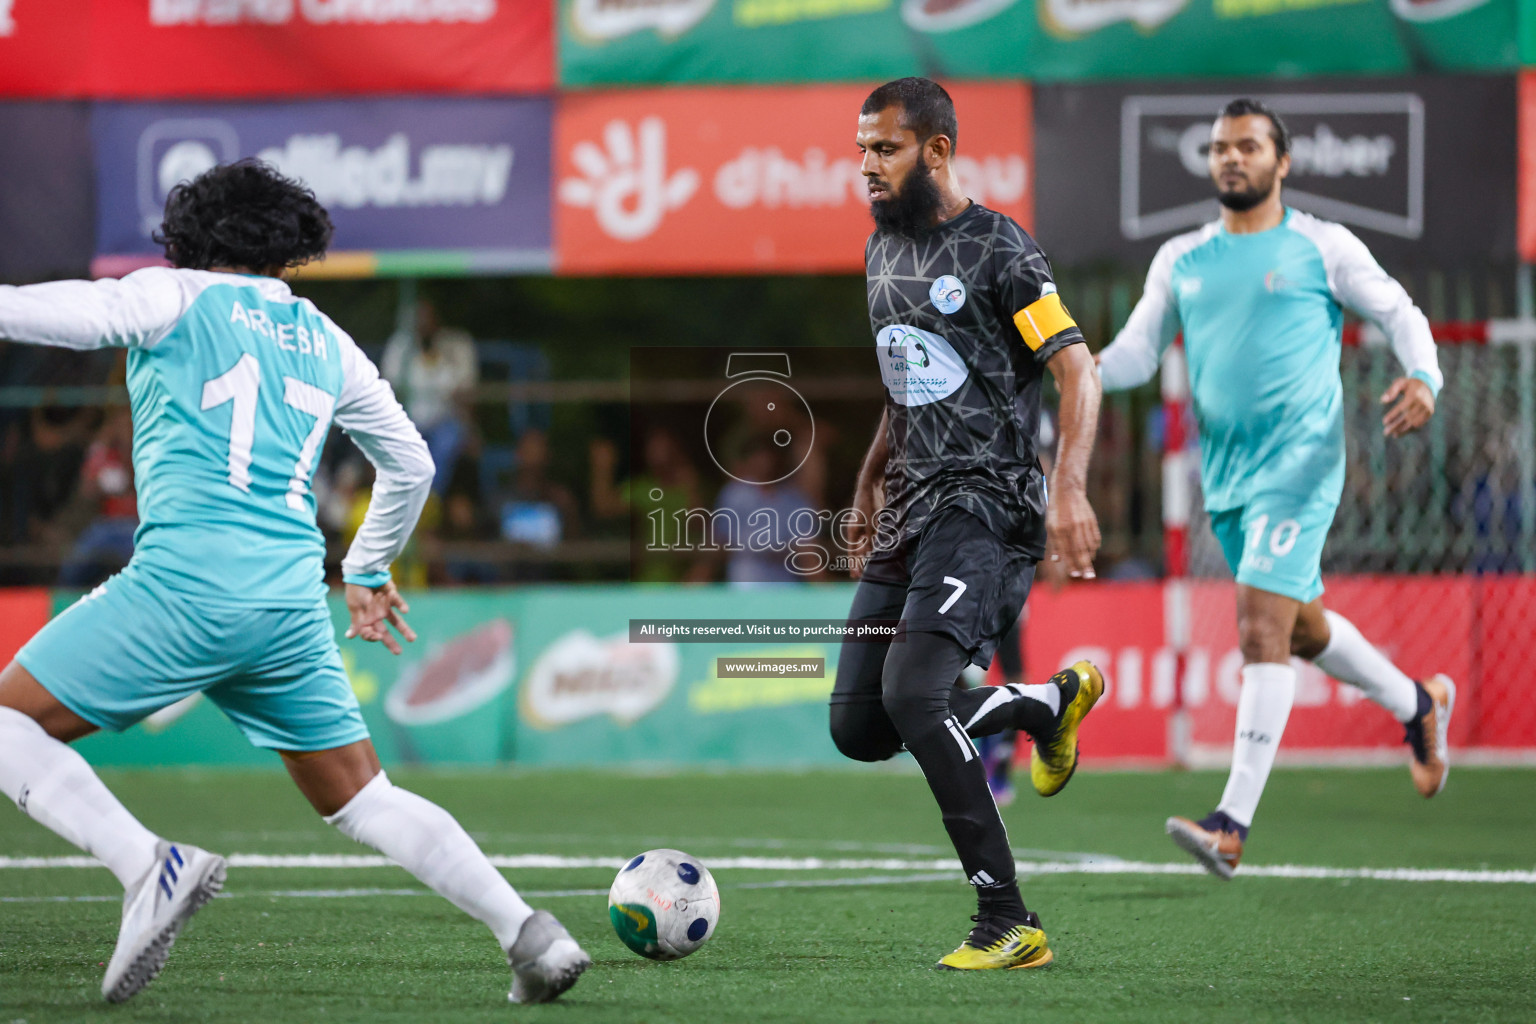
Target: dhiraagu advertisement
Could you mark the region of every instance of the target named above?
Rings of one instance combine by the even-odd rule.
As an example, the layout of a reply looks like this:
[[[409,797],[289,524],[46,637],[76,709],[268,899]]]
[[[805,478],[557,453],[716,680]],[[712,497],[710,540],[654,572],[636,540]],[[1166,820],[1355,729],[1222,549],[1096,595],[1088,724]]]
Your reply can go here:
[[[851,585],[782,584],[757,587],[564,587],[407,595],[418,640],[397,659],[377,644],[341,640],[343,661],[384,764],[677,765],[810,765],[842,762],[828,736],[827,709],[840,643],[834,638],[672,642],[660,637],[630,643],[630,619],[750,622],[792,615],[798,620],[843,621],[854,593]],[[252,748],[208,699],[200,696],[165,709],[122,734],[96,734],[77,745],[93,765],[277,765],[274,754]],[[722,658],[821,661],[819,674],[719,675]],[[344,604],[333,596],[331,608],[339,637],[347,624]],[[70,594],[56,599],[55,614],[75,598]]]

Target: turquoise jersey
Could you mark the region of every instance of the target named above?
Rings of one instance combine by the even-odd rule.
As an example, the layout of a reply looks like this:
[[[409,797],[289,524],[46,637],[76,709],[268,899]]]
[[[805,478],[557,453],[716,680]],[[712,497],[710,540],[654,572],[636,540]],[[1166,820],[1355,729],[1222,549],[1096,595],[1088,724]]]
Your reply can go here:
[[[1321,251],[1311,239],[1289,227],[1294,215],[1289,210],[1281,226],[1263,233],[1236,235],[1219,230],[1173,262],[1172,289],[1183,330],[1191,390],[1202,443],[1202,481],[1207,509],[1218,510],[1243,506],[1252,494],[1275,490],[1313,492],[1336,503],[1343,491],[1344,461],[1340,360],[1342,309],[1329,289]]]
[[[426,446],[375,367],[345,332],[279,279],[186,269],[146,268],[119,280],[63,281],[20,287],[0,286],[0,338],[86,350],[112,346],[127,348],[140,522],[134,556],[125,573],[161,584],[186,597],[257,608],[312,607],[324,597],[324,539],[316,524],[310,482],[332,422],[348,433],[377,471],[367,514],[342,564],[345,581],[375,588],[389,581],[389,565],[407,542],[427,495],[434,470]]]
[[[134,424],[133,454],[140,518],[131,568],[184,593],[221,602],[257,601],[266,608],[311,606],[324,595],[324,539],[315,522],[315,503],[309,487],[344,383],[339,342],[322,316],[307,302],[266,298],[253,281],[251,285],[215,284],[202,290],[170,331],[153,344],[129,350],[127,379]]]
[[[1121,336],[1101,356],[1105,389],[1131,386],[1151,377],[1162,349],[1182,330],[1194,408],[1201,441],[1201,476],[1206,508],[1213,512],[1244,507],[1260,494],[1283,494],[1336,506],[1342,493],[1345,463],[1340,356],[1344,304],[1381,324],[1409,370],[1437,391],[1441,381],[1428,324],[1400,286],[1383,272],[1360,241],[1343,227],[1288,208],[1279,226],[1256,234],[1231,234],[1218,222],[1168,241],[1155,258],[1143,296]]]

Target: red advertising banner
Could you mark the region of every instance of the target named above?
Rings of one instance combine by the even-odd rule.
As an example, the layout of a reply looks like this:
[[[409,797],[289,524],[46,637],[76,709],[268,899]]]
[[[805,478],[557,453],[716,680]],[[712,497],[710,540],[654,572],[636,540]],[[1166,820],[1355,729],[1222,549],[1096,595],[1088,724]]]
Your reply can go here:
[[[1518,197],[1518,247],[1521,258],[1528,262],[1536,261],[1536,71],[1526,70],[1519,75],[1519,107],[1517,144],[1519,148]]]
[[[52,611],[52,596],[49,590],[41,588],[0,589],[0,668],[9,663],[20,648],[48,622]]]
[[[1536,709],[1528,669],[1536,659],[1536,576],[1350,576],[1327,578],[1327,604],[1348,618],[1409,675],[1420,679],[1441,671],[1451,676],[1459,689],[1449,737],[1453,747],[1489,753],[1536,751]],[[1105,583],[1068,588],[1058,593],[1040,587],[1031,597],[1025,635],[1026,666],[1032,680],[1083,657],[1104,669],[1110,687],[1082,734],[1085,763],[1168,759],[1168,720],[1176,701],[1177,658],[1165,641],[1163,583]],[[1235,622],[1235,587],[1228,581],[1191,581],[1191,641],[1181,682],[1197,761],[1220,761],[1228,755],[1233,737],[1242,663]],[[1281,747],[1281,760],[1325,759],[1361,755],[1391,758],[1402,752],[1402,726],[1353,687],[1335,681],[1308,663],[1300,661],[1296,695]]]
[[[857,272],[863,268],[864,243],[872,227],[855,138],[858,113],[868,87],[841,85],[779,88],[641,90],[569,95],[560,98],[555,127],[556,206],[555,229],[557,270],[577,274],[635,274]],[[1033,221],[1033,171],[1031,94],[1026,84],[951,85],[960,127],[957,163],[963,186],[972,199],[1012,216],[1028,229]]]
[[[553,0],[0,0],[0,97],[183,98],[281,97],[392,93],[511,93],[548,91],[554,82]]]

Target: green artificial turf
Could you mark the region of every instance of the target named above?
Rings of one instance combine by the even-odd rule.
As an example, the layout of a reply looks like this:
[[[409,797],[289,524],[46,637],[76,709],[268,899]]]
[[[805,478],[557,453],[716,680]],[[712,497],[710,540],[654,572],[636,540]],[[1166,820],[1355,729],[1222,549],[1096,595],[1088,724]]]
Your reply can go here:
[[[98,992],[119,916],[116,883],[104,869],[0,868],[0,1022],[439,1022],[990,1021],[1528,1021],[1536,1018],[1536,884],[1242,877],[1226,884],[1202,875],[1056,873],[1024,879],[1025,901],[1040,912],[1058,961],[1047,970],[960,974],[934,970],[932,962],[963,938],[974,903],[958,871],[941,881],[921,861],[953,857],[921,778],[907,771],[858,770],[815,774],[391,773],[395,780],[449,807],[490,853],[622,858],[655,846],[680,846],[707,863],[733,857],[891,859],[903,865],[716,870],[724,907],[716,938],[689,960],[655,964],[632,955],[610,931],[603,895],[611,868],[515,869],[506,873],[533,903],[553,910],[595,957],[593,969],[554,1006],[507,1006],[507,971],[490,933],[431,894],[315,895],[320,891],[422,889],[400,869],[231,868],[227,893],[188,926],[161,978],[127,1005],[106,1006]],[[1536,771],[1457,769],[1443,795],[1426,802],[1413,793],[1405,771],[1277,770],[1243,865],[1536,869]],[[1161,829],[1167,814],[1203,815],[1221,790],[1219,774],[1083,774],[1050,801],[1026,792],[1004,813],[1020,860],[1071,861],[1088,856],[1184,863]],[[315,818],[281,773],[144,773],[108,775],[124,802],[157,832],[229,854],[366,853]],[[74,852],[13,809],[0,806],[0,856],[52,856]],[[54,897],[110,897],[96,902],[39,902]]]

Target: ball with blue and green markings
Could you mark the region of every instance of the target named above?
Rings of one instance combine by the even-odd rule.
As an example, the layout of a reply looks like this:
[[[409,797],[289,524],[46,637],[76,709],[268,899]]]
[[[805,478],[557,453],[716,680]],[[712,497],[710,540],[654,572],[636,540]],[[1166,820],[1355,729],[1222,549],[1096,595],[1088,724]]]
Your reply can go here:
[[[659,849],[640,854],[624,864],[609,892],[609,917],[621,942],[640,955],[655,960],[677,960],[694,952],[712,938],[720,914],[719,890],[710,872],[698,859],[675,849]]]

